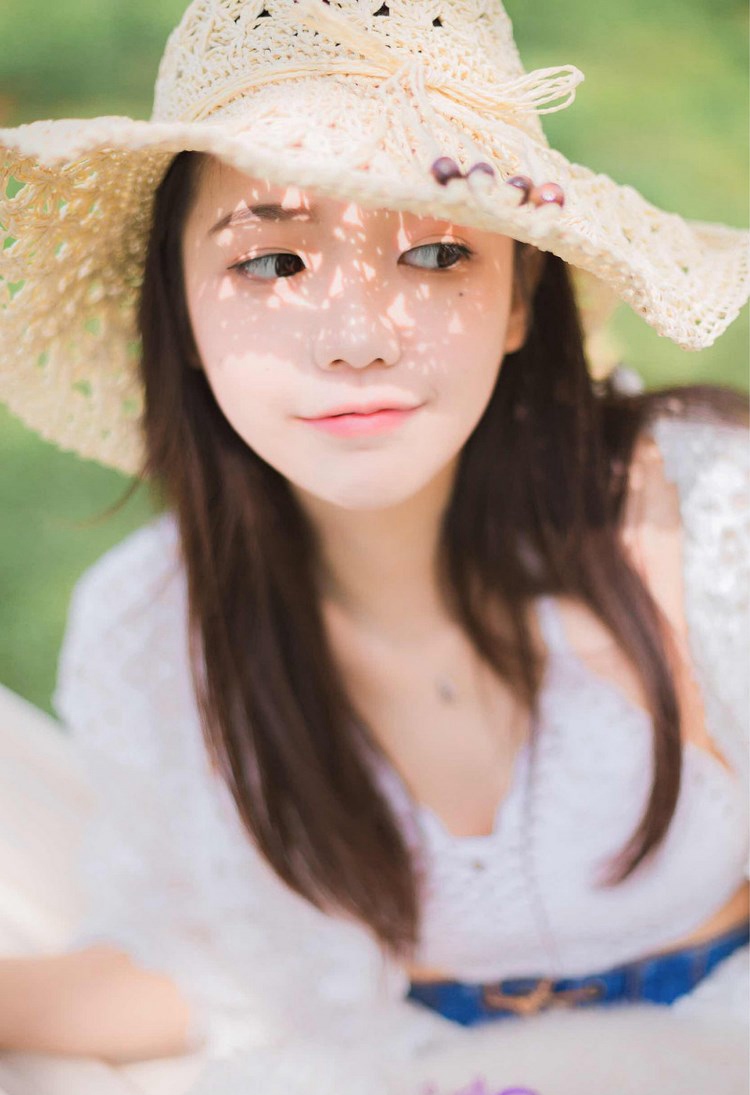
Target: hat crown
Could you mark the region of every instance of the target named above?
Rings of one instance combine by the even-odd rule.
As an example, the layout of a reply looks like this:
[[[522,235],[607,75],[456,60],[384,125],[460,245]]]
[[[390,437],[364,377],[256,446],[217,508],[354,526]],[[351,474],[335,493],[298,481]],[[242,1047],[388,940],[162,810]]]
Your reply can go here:
[[[162,122],[206,120],[221,113],[227,103],[252,93],[253,89],[282,79],[347,71],[347,62],[353,63],[353,75],[374,78],[388,74],[406,61],[418,61],[449,83],[468,81],[491,87],[525,74],[513,36],[511,20],[498,0],[363,0],[194,0],[169,36],[158,72],[151,120]],[[319,20],[343,20],[353,29],[349,42],[337,41],[333,21],[322,34],[316,27]],[[540,123],[535,116],[532,123],[543,141]]]

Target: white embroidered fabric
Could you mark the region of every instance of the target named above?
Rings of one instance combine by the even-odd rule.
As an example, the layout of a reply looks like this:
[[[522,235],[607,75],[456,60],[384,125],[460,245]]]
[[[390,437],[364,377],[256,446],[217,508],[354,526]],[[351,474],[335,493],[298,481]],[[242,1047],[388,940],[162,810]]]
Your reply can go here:
[[[695,747],[686,749],[683,792],[667,839],[651,864],[615,890],[594,892],[587,876],[593,862],[618,849],[633,830],[650,785],[649,728],[643,715],[578,661],[565,642],[552,599],[539,600],[540,620],[553,653],[543,696],[541,749],[532,767],[528,751],[520,755],[511,791],[499,810],[492,837],[452,838],[428,810],[419,813],[419,832],[407,825],[410,840],[424,837],[430,858],[421,959],[462,979],[486,980],[515,975],[583,975],[658,950],[714,912],[748,873],[746,778],[748,770],[748,692],[746,660],[750,644],[750,453],[746,433],[734,427],[661,418],[652,428],[670,477],[678,484],[684,529],[684,561],[690,642],[711,736],[734,772]],[[188,670],[185,581],[177,560],[177,524],[168,512],[129,536],[82,574],[71,598],[53,705],[74,738],[100,799],[81,850],[80,875],[86,910],[69,949],[102,940],[123,948],[141,965],[170,975],[192,1006],[194,1043],[217,1052],[333,1028],[341,1045],[364,1023],[371,1036],[386,1005],[397,1006],[408,990],[408,977],[400,967],[385,962],[365,928],[320,913],[279,881],[248,840],[227,792],[207,766]],[[383,769],[385,787],[406,822],[404,788],[393,770]],[[431,1028],[427,1010],[406,1004],[412,1017],[409,1038]]]
[[[78,859],[85,913],[67,948],[71,950],[102,941],[120,947],[145,968],[169,974],[192,1007],[191,1044],[219,1054],[254,1043],[268,1045],[292,1032],[296,1037],[313,1036],[330,1010],[342,1040],[356,1017],[350,1006],[374,991],[375,1003],[401,994],[404,976],[397,967],[384,965],[364,928],[322,914],[282,884],[248,840],[227,790],[208,767],[188,670],[186,584],[177,563],[177,528],[171,514],[164,514],[114,547],[85,572],[73,590],[52,704],[69,730],[100,802],[87,826]]]
[[[536,605],[550,657],[541,699],[537,752],[532,765],[529,744],[518,753],[510,790],[499,807],[491,835],[455,837],[429,808],[419,807],[428,854],[424,925],[416,961],[428,967],[449,970],[455,979],[479,982],[515,976],[575,977],[602,971],[663,949],[700,925],[728,901],[742,880],[750,847],[745,786],[707,752],[689,743],[683,755],[683,787],[667,837],[655,856],[617,888],[594,889],[595,866],[613,856],[635,830],[648,799],[653,771],[650,718],[605,680],[597,678],[568,647],[553,598],[541,598]],[[392,768],[383,771],[387,782],[409,810],[408,792]]]

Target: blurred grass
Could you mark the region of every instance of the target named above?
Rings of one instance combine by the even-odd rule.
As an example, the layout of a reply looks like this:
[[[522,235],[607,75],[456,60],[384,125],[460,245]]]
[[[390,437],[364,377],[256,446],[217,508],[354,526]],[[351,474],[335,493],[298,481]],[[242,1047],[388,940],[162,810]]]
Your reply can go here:
[[[586,74],[573,107],[542,119],[550,142],[572,159],[638,188],[652,203],[691,218],[747,226],[748,188],[747,4],[727,0],[570,0],[566,3],[507,1],[525,68],[574,63]],[[128,486],[126,477],[43,442],[0,406],[0,499],[3,535],[0,547],[0,680],[48,712],[70,591],[83,569],[153,514],[144,488],[140,488],[118,515],[92,527],[73,527],[112,505]],[[150,114],[156,73],[167,35],[186,9],[185,0],[58,0],[0,0],[0,126],[13,126],[37,119],[122,114],[146,119]],[[617,310],[610,328],[625,361],[640,372],[648,385],[708,380],[748,389],[748,308],[713,348],[695,354],[680,350],[623,306]]]

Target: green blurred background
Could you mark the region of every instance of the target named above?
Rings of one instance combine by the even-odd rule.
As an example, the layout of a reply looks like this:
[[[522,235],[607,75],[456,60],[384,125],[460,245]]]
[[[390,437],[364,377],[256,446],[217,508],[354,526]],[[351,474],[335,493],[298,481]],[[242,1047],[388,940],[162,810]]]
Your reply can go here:
[[[571,159],[639,188],[651,202],[687,217],[746,227],[748,210],[748,6],[742,0],[570,0],[564,4],[549,0],[506,2],[526,69],[573,63],[587,75],[572,107],[542,119],[551,142]],[[69,598],[75,579],[102,553],[153,515],[145,489],[140,486],[117,516],[86,528],[73,527],[113,505],[130,483],[125,477],[41,441],[0,405],[2,543],[0,547],[0,681],[48,712]],[[186,0],[0,0],[0,127],[38,119],[118,114],[148,118],[157,68],[168,33],[185,11]],[[748,389],[748,308],[714,347],[696,354],[683,351],[661,337],[623,306],[611,320],[611,336],[624,361],[642,374],[647,385],[710,380]]]

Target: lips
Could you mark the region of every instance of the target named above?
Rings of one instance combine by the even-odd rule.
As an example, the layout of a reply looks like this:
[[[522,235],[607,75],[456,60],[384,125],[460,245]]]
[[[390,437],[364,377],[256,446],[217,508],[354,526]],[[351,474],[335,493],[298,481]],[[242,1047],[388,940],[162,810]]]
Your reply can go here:
[[[405,411],[414,409],[418,405],[395,402],[384,402],[380,401],[362,405],[348,404],[335,407],[313,416],[307,416],[311,419],[329,418],[352,414],[357,415],[367,415],[374,414],[380,411]]]
[[[415,415],[422,405],[416,407],[389,409],[382,409],[366,413],[348,411],[313,419],[301,419],[315,429],[341,439],[363,438],[388,433],[398,429]]]

